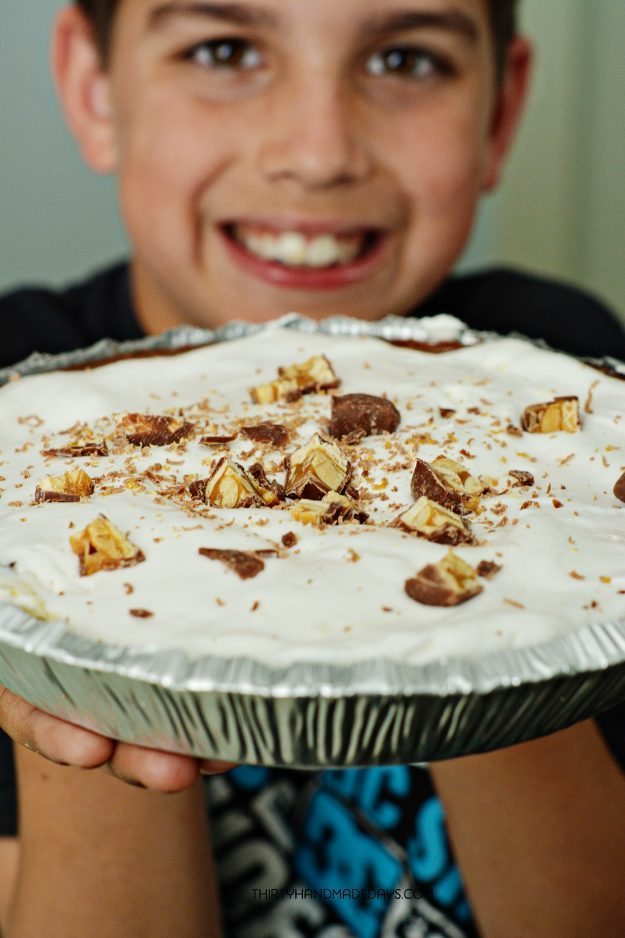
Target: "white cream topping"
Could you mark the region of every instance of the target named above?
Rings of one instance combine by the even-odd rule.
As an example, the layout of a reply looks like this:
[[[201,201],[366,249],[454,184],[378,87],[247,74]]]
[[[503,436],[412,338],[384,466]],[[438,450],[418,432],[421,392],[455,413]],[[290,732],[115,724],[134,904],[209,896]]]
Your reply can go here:
[[[622,617],[625,606],[625,508],[611,493],[625,467],[624,384],[572,359],[511,338],[437,355],[399,348],[371,338],[331,338],[272,328],[259,335],[171,357],[118,362],[95,370],[48,374],[19,380],[0,390],[2,433],[0,463],[0,598],[67,624],[74,632],[116,645],[182,648],[192,655],[249,656],[277,665],[298,661],[347,662],[379,657],[419,664],[449,655],[471,656],[538,643],[599,620]],[[40,450],[69,444],[73,435],[60,432],[83,421],[99,436],[111,434],[119,416],[129,412],[181,415],[201,425],[198,436],[225,434],[242,425],[272,420],[290,429],[289,453],[308,441],[330,415],[330,395],[313,393],[296,403],[252,404],[248,388],[275,379],[278,368],[324,353],[342,382],[338,393],[386,394],[399,409],[403,420],[394,436],[371,436],[345,450],[354,466],[354,483],[366,496],[370,522],[318,529],[297,523],[286,509],[215,510],[158,495],[156,490],[183,484],[184,475],[208,476],[213,460],[225,454],[247,466],[260,459],[269,478],[284,482],[283,453],[239,437],[232,443],[208,447],[197,442],[132,450],[107,457],[43,458]],[[498,494],[483,498],[483,513],[468,517],[481,545],[455,548],[469,564],[491,559],[503,567],[477,597],[453,609],[417,605],[404,593],[404,583],[426,564],[440,560],[448,548],[386,526],[412,503],[410,482],[416,456],[429,461],[442,454],[463,464],[472,474],[496,478]],[[102,512],[144,552],[147,561],[134,567],[82,577],[68,539]],[[518,424],[524,407],[563,395],[579,395],[583,424],[579,433],[509,435],[505,427]],[[96,494],[81,503],[33,503],[36,482],[78,467],[96,480]],[[279,547],[283,556],[265,559],[264,572],[245,582],[220,562],[198,555],[199,547],[249,550]],[[535,486],[511,488],[510,469],[532,472]],[[297,534],[298,545],[286,551],[280,540],[288,531]],[[151,618],[132,617],[130,609],[150,610]],[[150,481],[141,474],[158,463]]]

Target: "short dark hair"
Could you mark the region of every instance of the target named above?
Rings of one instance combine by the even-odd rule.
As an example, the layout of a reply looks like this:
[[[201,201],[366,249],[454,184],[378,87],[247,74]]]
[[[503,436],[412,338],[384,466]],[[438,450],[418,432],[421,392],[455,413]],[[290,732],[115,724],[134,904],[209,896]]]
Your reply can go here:
[[[497,71],[498,75],[502,75],[506,51],[517,30],[517,13],[520,0],[486,0],[490,19],[495,50]],[[74,0],[91,22],[103,61],[107,61],[110,48],[112,30],[115,14],[120,0]]]

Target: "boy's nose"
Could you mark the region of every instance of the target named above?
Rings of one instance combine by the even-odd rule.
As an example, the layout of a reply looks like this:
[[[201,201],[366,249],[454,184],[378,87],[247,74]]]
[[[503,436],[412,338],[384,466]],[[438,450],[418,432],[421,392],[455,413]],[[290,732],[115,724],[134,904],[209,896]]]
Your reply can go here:
[[[289,180],[309,189],[324,189],[361,182],[372,173],[373,163],[362,121],[348,94],[340,94],[331,83],[315,82],[313,87],[291,87],[286,94],[277,95],[271,102],[258,153],[260,169],[267,178],[273,180]]]

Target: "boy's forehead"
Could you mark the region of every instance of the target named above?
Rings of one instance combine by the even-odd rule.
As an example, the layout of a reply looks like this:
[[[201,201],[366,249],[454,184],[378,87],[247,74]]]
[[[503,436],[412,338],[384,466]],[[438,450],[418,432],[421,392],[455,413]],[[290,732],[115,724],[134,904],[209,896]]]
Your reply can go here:
[[[326,19],[349,21],[355,28],[364,26],[371,31],[378,29],[439,26],[469,38],[477,31],[479,23],[485,16],[489,0],[386,0],[382,4],[377,0],[343,0],[338,4],[333,0],[314,0],[313,4],[304,0],[121,0],[120,6],[144,17],[145,27],[151,29],[171,20],[184,17],[200,20],[209,18],[252,26],[278,27],[286,21],[293,22]]]

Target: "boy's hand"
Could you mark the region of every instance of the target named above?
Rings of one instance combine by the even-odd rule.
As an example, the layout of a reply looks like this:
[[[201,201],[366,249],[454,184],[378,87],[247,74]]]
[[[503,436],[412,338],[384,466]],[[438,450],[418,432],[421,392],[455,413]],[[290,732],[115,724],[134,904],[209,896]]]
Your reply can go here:
[[[207,760],[145,748],[111,739],[47,714],[0,685],[0,727],[16,742],[58,764],[85,769],[101,768],[128,784],[145,787],[159,792],[179,792],[192,787],[200,774],[215,774],[233,768],[232,764]]]

